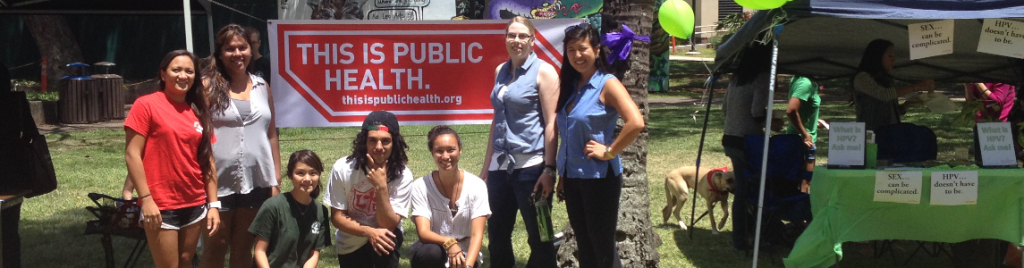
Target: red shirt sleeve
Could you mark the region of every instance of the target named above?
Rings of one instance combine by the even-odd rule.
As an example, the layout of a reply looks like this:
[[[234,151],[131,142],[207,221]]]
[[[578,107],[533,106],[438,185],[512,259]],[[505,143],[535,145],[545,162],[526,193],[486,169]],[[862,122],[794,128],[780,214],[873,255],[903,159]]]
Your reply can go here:
[[[138,99],[132,106],[125,120],[124,128],[133,130],[138,133],[144,136],[149,136],[150,132],[150,128],[151,116],[149,107],[148,98],[143,97]]]

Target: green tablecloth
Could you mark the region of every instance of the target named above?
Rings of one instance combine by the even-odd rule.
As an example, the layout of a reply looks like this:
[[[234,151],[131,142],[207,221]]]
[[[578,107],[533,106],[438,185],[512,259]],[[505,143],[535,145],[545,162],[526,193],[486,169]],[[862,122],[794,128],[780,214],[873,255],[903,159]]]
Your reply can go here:
[[[1018,244],[1024,244],[1024,212],[1024,169],[979,169],[977,205],[955,206],[930,206],[930,192],[931,172],[949,169],[923,169],[921,204],[873,202],[876,170],[830,170],[824,167],[816,167],[811,187],[812,212],[815,219],[798,239],[789,257],[784,259],[785,267],[828,267],[836,262],[835,254],[842,258],[842,242],[891,239],[928,241],[953,243],[973,239],[991,238],[1003,240]]]

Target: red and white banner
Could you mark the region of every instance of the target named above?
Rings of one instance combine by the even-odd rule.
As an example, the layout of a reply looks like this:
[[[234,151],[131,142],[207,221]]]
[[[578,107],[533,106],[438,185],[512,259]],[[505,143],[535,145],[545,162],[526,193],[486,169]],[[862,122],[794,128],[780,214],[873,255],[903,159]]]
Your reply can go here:
[[[277,21],[269,22],[269,32],[272,67],[272,90],[278,127],[359,126],[367,113],[377,110],[386,110],[396,114],[402,124],[489,124],[493,113],[489,98],[494,82],[494,69],[508,58],[504,37],[507,21],[491,20],[463,21]],[[538,57],[561,69],[562,41],[565,27],[580,23],[581,19],[552,19],[548,20],[533,20],[537,32],[533,48]]]

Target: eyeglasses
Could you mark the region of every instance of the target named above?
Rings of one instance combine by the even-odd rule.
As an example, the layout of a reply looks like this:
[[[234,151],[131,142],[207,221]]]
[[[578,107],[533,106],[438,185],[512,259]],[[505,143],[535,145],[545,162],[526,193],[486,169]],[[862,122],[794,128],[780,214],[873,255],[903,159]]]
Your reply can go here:
[[[586,22],[583,22],[576,25],[573,25],[566,28],[564,32],[567,33],[574,30],[578,28],[584,28],[584,29],[588,26],[590,26],[590,24]]]
[[[518,33],[520,34],[512,33],[506,33],[505,38],[510,41],[523,40],[528,40],[533,37],[532,36],[532,35],[524,33]]]

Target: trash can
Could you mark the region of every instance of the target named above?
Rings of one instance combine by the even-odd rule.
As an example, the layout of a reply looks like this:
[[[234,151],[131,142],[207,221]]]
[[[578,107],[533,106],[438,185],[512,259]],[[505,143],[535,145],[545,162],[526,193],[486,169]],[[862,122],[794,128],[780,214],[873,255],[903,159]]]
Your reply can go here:
[[[100,121],[99,104],[99,93],[96,84],[96,80],[88,76],[88,64],[75,62],[67,65],[65,71],[68,75],[63,77],[60,81],[58,108],[60,116],[60,122],[66,124],[71,124],[94,123]]]
[[[93,65],[95,70],[95,74],[91,76],[95,81],[98,88],[99,100],[99,111],[101,120],[121,119],[125,118],[124,106],[126,91],[123,86],[123,79],[121,76],[114,74],[114,68],[117,64],[110,62],[98,62]]]

